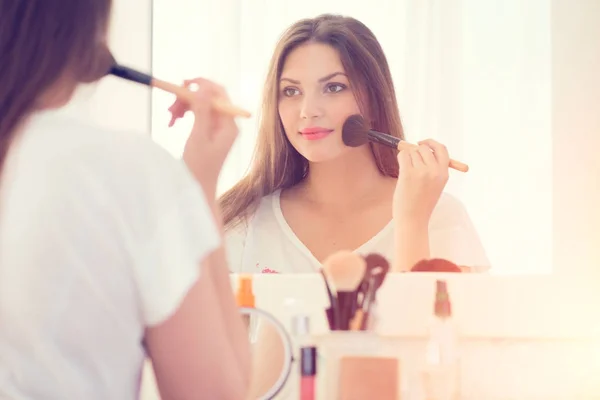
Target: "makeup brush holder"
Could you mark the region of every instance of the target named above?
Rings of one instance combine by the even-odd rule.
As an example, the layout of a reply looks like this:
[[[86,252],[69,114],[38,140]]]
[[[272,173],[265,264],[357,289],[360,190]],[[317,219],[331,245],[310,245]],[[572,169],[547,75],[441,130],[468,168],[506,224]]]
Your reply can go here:
[[[336,400],[357,400],[361,399],[400,400],[401,365],[399,356],[390,350],[390,344],[375,332],[369,331],[333,331],[316,338],[321,361],[319,375],[319,399]]]

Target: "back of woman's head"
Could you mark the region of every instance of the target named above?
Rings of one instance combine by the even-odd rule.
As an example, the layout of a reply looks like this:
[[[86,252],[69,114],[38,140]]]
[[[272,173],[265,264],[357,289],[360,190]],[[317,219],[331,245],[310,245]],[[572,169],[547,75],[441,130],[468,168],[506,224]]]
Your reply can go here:
[[[105,62],[109,54],[105,45],[105,40],[112,0],[0,0],[0,172],[10,144],[17,128],[27,117],[38,109],[47,107],[52,100],[68,100],[78,83],[95,81],[104,74],[97,68]]]
[[[233,225],[253,211],[262,197],[282,188],[287,188],[296,184],[305,177],[308,167],[308,161],[297,152],[286,137],[278,112],[279,88],[279,80],[287,57],[293,50],[306,43],[320,43],[329,45],[337,51],[341,62],[349,79],[362,114],[369,122],[373,129],[403,138],[403,132],[390,69],[382,48],[372,31],[361,22],[353,18],[337,15],[325,14],[314,18],[300,20],[287,29],[280,39],[271,60],[263,94],[261,118],[253,164],[248,175],[221,197],[221,206],[226,227]],[[383,175],[398,177],[398,164],[395,150],[381,146],[371,146],[375,163]]]

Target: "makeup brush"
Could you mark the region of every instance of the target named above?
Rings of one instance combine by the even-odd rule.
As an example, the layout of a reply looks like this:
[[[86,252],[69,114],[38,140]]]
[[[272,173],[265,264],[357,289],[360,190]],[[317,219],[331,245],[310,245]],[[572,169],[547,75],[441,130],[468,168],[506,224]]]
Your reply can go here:
[[[113,63],[107,73],[130,81],[161,89],[167,92],[174,94],[178,97],[189,103],[194,102],[194,96],[192,91],[187,88],[170,83],[153,77],[153,76],[119,64],[118,64],[111,55]],[[243,117],[248,118],[252,115],[250,113],[221,99],[216,99],[212,101],[212,105],[215,110],[233,117]]]
[[[351,330],[365,330],[367,326],[371,308],[376,301],[376,292],[381,286],[389,270],[389,263],[386,258],[379,254],[375,253],[371,253],[365,257],[367,267],[363,281],[359,290],[362,294],[363,299],[358,310],[357,310],[351,323]]]
[[[374,274],[376,278],[374,283],[375,285],[374,290],[375,288],[374,297],[376,292],[381,286],[388,272],[390,267],[390,263],[385,257],[380,254],[376,253],[371,253],[364,257],[367,265],[365,276],[360,286],[359,290],[362,294],[363,299],[364,299],[368,289],[368,282],[371,274]],[[379,271],[376,271],[374,272],[375,268]],[[362,308],[362,301],[360,304]]]
[[[345,145],[351,147],[358,147],[370,141],[394,148],[400,151],[402,150],[419,147],[417,145],[409,143],[403,140],[388,134],[369,129],[361,115],[356,114],[348,117],[343,126],[342,138]],[[468,165],[456,160],[450,159],[449,167],[462,172],[467,172],[469,169]]]
[[[322,267],[319,272],[322,275],[327,292],[330,302],[330,307],[326,310],[326,314],[328,321],[330,330],[337,330],[339,326],[339,321],[335,320],[337,315],[334,311],[337,307],[337,299],[333,294],[326,275]]]
[[[368,317],[369,310],[374,298],[375,294],[375,284],[376,274],[369,274],[366,286],[367,288],[362,300],[361,305],[355,313],[350,323],[350,330],[365,330]]]
[[[339,323],[336,329],[348,330],[350,321],[352,317],[353,304],[356,300],[356,291],[364,276],[366,268],[366,263],[363,257],[350,251],[340,251],[333,254],[326,259],[323,264],[323,268],[326,277],[336,294],[337,303],[333,314],[337,314],[336,318]]]

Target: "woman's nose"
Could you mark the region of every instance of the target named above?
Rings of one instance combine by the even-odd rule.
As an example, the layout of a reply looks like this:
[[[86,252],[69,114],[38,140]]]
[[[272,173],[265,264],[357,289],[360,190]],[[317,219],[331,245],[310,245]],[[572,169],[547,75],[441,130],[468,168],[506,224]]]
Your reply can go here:
[[[321,100],[318,95],[306,94],[302,100],[301,109],[301,118],[305,119],[309,119],[319,117],[323,115],[323,105]]]

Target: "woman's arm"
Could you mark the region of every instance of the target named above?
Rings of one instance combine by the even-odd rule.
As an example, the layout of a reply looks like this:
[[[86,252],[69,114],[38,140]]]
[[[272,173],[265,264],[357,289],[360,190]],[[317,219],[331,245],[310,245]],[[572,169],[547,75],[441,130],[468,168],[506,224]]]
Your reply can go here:
[[[247,376],[249,380],[250,366],[249,342],[247,328],[244,324],[236,304],[230,277],[225,248],[221,246],[209,256],[208,261],[213,269],[212,273],[213,283],[216,289],[218,297],[218,301],[223,311],[225,328],[230,342],[236,352],[239,356],[238,362],[244,370],[248,372]],[[221,239],[224,243],[224,232],[223,227],[220,221],[222,221],[216,200],[212,202],[211,209],[216,221],[219,221],[218,226]],[[213,195],[210,199],[214,199],[217,197]]]
[[[155,372],[157,385],[162,398],[166,400],[175,399],[180,400],[206,398],[239,400],[245,398],[249,388],[250,370],[250,355],[249,344],[241,319],[232,301],[223,301],[220,271],[226,271],[225,265],[215,265],[215,254],[223,250],[218,250],[202,262],[200,277],[191,288],[174,314],[165,321],[146,330],[146,344]]]
[[[395,242],[396,246],[395,250],[396,262],[392,269],[396,272],[403,272],[410,271],[413,266],[422,260],[430,258],[430,252],[428,226],[427,222],[412,222],[409,220],[401,220],[395,221]]]
[[[419,261],[430,258],[431,254],[429,243],[429,221],[448,179],[449,156],[444,146],[432,140],[426,140],[419,143],[419,147],[400,151],[398,155],[399,169],[399,175],[394,195],[393,212],[395,227],[395,235],[396,261],[392,268],[396,272],[409,271]]]

